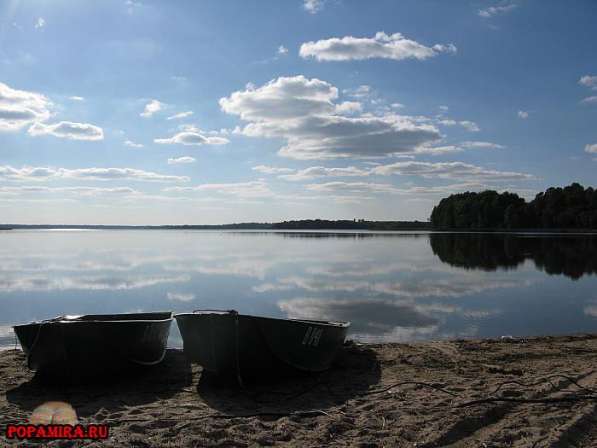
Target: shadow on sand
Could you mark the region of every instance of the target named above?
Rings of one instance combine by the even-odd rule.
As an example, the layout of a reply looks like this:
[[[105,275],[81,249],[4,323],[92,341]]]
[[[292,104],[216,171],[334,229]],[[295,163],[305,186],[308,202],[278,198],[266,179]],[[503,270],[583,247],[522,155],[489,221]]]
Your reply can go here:
[[[272,376],[257,383],[245,384],[243,389],[236,384],[228,382],[224,383],[203,371],[197,387],[198,397],[212,408],[226,415],[233,416],[270,415],[274,418],[278,416],[311,411],[322,411],[340,405],[370,389],[370,387],[379,383],[381,374],[379,362],[374,351],[364,346],[348,342],[343,348],[332,368],[322,373],[299,375],[282,379],[275,379],[275,371]]]
[[[105,377],[90,377],[78,382],[61,383],[36,374],[27,381],[12,389],[6,391],[6,397],[8,402],[16,405],[20,411],[29,415],[31,411],[41,404],[50,401],[63,401],[71,404],[77,412],[79,417],[87,417],[96,415],[95,421],[101,421],[101,411],[98,419],[96,414],[103,409],[107,414],[126,407],[143,405],[173,396],[182,389],[191,385],[192,381],[191,372],[191,366],[181,350],[173,350],[169,349],[162,363],[152,367],[130,370],[121,373],[117,378],[113,376]]]

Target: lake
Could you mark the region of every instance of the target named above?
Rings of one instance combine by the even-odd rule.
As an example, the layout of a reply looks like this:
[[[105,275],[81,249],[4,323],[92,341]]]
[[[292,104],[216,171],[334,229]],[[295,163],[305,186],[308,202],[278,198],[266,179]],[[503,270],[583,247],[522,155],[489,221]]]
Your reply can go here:
[[[14,347],[11,325],[66,314],[113,313],[158,310],[235,309],[242,313],[281,317],[352,321],[350,337],[367,342],[560,334],[597,331],[597,235],[431,233],[261,232],[125,230],[73,231],[33,231],[0,231],[0,348]],[[183,343],[174,323],[169,344],[178,348]]]

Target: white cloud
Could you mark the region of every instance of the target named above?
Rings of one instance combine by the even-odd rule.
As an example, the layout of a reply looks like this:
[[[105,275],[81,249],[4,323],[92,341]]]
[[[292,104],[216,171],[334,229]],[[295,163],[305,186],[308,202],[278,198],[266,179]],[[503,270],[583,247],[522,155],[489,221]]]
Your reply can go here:
[[[582,100],[581,103],[586,104],[597,104],[597,96],[589,96],[591,97],[587,97]]]
[[[223,145],[229,143],[229,140],[223,137],[205,136],[198,130],[196,131],[184,131],[176,134],[169,138],[154,139],[154,142],[158,144],[181,144],[187,146],[214,145]]]
[[[168,182],[186,182],[190,180],[187,176],[172,176],[131,168],[83,168],[75,169],[25,166],[21,168],[15,168],[9,165],[0,166],[0,179],[18,181],[45,181],[55,179],[103,180],[132,180],[145,181]]]
[[[506,148],[502,145],[496,144],[496,143],[481,141],[466,141],[461,143],[461,146],[468,149],[501,149]]]
[[[580,77],[579,84],[590,88],[593,90],[597,90],[597,76],[587,75]]]
[[[513,3],[506,3],[504,4],[498,5],[479,10],[478,13],[479,16],[485,18],[490,18],[496,15],[503,14],[511,11],[517,7],[517,5]]]
[[[324,0],[303,0],[303,8],[308,12],[312,14],[316,14],[318,12],[322,9],[323,9],[324,4]]]
[[[260,87],[248,86],[247,90],[234,92],[228,97],[220,98],[220,106],[227,113],[237,115],[242,119],[249,122],[240,132],[249,137],[286,138],[286,145],[280,149],[279,154],[287,157],[306,160],[313,159],[329,159],[347,157],[378,157],[401,152],[414,152],[417,147],[437,141],[442,136],[433,125],[420,123],[417,119],[390,113],[380,116],[365,114],[349,117],[338,115],[334,101],[338,98],[338,89],[327,82],[298,75],[294,77],[280,77]]]
[[[167,164],[171,165],[184,164],[188,164],[195,163],[196,159],[192,157],[188,156],[182,156],[184,157],[172,158],[168,158]]]
[[[140,116],[145,117],[151,117],[154,113],[158,112],[162,109],[163,105],[164,104],[159,101],[154,99],[145,105],[144,111],[140,113]]]
[[[369,175],[369,171],[360,169],[352,166],[339,168],[330,168],[319,166],[315,166],[300,170],[293,174],[285,174],[278,176],[279,178],[290,181],[300,181],[323,177],[353,177],[355,176],[360,177]]]
[[[57,187],[35,186],[6,186],[4,187],[0,187],[0,194],[16,195],[31,194],[66,194],[76,196],[102,196],[106,195],[111,196],[121,196],[140,195],[140,192],[129,187],[102,188],[98,187],[85,187],[81,186],[69,187]]]
[[[527,119],[529,117],[529,113],[528,111],[524,111],[520,110],[517,114],[520,119]]]
[[[362,111],[362,105],[360,102],[346,101],[335,106],[335,113],[342,115],[348,115],[357,113]]]
[[[172,187],[164,189],[165,192],[211,192],[219,194],[230,195],[245,198],[251,198],[268,197],[273,196],[273,192],[269,188],[265,181],[259,180],[256,181],[229,183],[203,184],[191,187]]]
[[[357,98],[363,98],[368,97],[372,92],[372,88],[368,85],[361,85],[354,89],[347,89],[343,90],[343,94],[344,94],[350,97]]]
[[[144,145],[139,143],[136,143],[130,140],[125,140],[124,143],[124,145],[129,147],[136,148],[140,148],[144,147]]]
[[[442,146],[426,146],[418,148],[416,151],[417,154],[423,154],[440,155],[444,154],[460,152],[464,151],[464,148],[462,146],[452,145],[444,145]]]
[[[437,121],[440,124],[444,126],[454,126],[459,125],[466,129],[467,131],[472,132],[479,132],[480,130],[479,126],[475,122],[467,120],[457,121],[453,119],[444,118]]]
[[[420,176],[424,178],[438,178],[449,179],[495,181],[530,180],[534,179],[534,176],[525,173],[505,171],[490,170],[474,165],[461,162],[442,162],[438,163],[411,161],[407,161],[386,165],[382,165],[372,168],[372,173],[380,175],[393,175],[391,174]]]
[[[46,23],[44,18],[43,17],[39,17],[36,21],[35,26],[34,24],[35,29],[43,29]]]
[[[281,45],[278,48],[277,53],[281,55],[286,55],[288,53],[288,49],[285,46]]]
[[[167,121],[168,120],[182,119],[190,116],[193,115],[193,111],[184,111],[186,112],[181,112],[171,116],[167,117]]]
[[[85,99],[84,97],[78,96],[70,96],[69,99],[73,101],[84,101]]]
[[[379,32],[370,38],[359,38],[351,36],[306,42],[301,45],[299,53],[301,57],[306,58],[312,57],[319,61],[337,61],[362,60],[376,58],[382,58],[396,60],[412,59],[422,60],[430,58],[442,53],[455,53],[458,49],[452,44],[443,45],[439,44],[429,47],[412,40],[406,38],[398,32],[388,36],[385,32]]]
[[[397,193],[402,191],[391,184],[386,184],[366,182],[350,182],[334,181],[336,182],[331,182],[316,184],[307,184],[306,189],[310,191],[325,192],[334,192],[363,193]]]
[[[478,132],[481,130],[480,129],[476,123],[471,121],[466,120],[458,122],[460,125],[470,132]]]
[[[284,174],[293,172],[296,170],[289,168],[282,168],[274,167],[263,165],[260,165],[252,167],[252,170],[262,173],[267,174]]]
[[[445,105],[441,105],[437,107],[439,108],[441,113],[444,113],[448,111],[449,110],[449,106]]]
[[[51,114],[50,110],[52,103],[43,95],[38,93],[13,89],[7,85],[0,82],[0,131],[17,131],[35,122],[44,121],[50,118]]]
[[[587,144],[585,147],[585,152],[593,154],[597,154],[597,143],[593,144]]]
[[[493,186],[472,180],[473,181],[446,185],[434,186],[409,186],[405,188],[397,187],[391,184],[384,183],[362,182],[347,182],[339,181],[316,184],[309,184],[305,186],[307,190],[321,193],[358,194],[383,194],[413,196],[414,195],[445,195],[467,191],[480,191],[496,188]],[[369,198],[361,198],[356,202],[361,203]],[[341,196],[332,196],[339,199]],[[502,188],[497,191],[504,191]],[[352,196],[344,196],[349,198]]]
[[[79,140],[94,141],[103,140],[104,136],[102,128],[88,123],[79,123],[64,121],[52,124],[35,123],[29,128],[28,133],[33,136],[50,135],[60,138],[75,140]]]

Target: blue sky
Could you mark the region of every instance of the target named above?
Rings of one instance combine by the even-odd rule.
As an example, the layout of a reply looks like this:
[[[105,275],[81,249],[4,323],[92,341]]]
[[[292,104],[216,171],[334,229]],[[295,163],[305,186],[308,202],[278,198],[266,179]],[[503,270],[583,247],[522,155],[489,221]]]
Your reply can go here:
[[[436,201],[454,192],[491,189],[514,191],[527,198],[549,187],[577,182],[595,186],[597,178],[597,7],[594,1],[565,2],[530,0],[496,1],[357,1],[343,0],[233,1],[126,1],[6,0],[0,3],[0,222],[22,223],[187,224],[315,218],[426,219]]]

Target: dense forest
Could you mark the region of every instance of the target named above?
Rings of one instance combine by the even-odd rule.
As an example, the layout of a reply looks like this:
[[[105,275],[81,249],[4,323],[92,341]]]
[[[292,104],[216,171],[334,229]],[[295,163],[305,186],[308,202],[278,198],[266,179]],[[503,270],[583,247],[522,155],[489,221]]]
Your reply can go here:
[[[527,203],[524,199],[513,193],[500,193],[490,190],[478,193],[469,192],[453,195],[443,199],[434,208],[431,215],[431,222],[434,228],[445,229],[597,229],[597,191],[590,187],[586,189],[578,183],[574,183],[564,188],[551,188],[537,195],[532,201]]]

